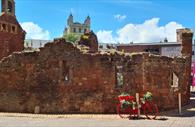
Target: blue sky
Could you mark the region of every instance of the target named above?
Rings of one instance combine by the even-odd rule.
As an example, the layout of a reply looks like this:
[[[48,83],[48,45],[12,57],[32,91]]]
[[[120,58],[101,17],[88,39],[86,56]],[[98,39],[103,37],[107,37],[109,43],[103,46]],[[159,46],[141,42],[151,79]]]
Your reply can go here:
[[[72,12],[75,21],[83,22],[86,16],[89,15],[91,18],[91,28],[94,32],[98,34],[99,40],[102,42],[115,42],[126,43],[130,41],[157,41],[165,37],[169,36],[170,40],[173,41],[175,40],[169,35],[175,36],[175,32],[172,32],[177,28],[184,27],[195,28],[195,8],[194,10],[195,1],[191,0],[15,0],[16,4],[16,14],[19,21],[29,33],[28,38],[52,39],[61,35],[62,35],[66,22],[68,15]],[[152,33],[152,32],[154,28],[155,36],[147,33]],[[41,36],[32,36],[37,32]],[[137,35],[133,35],[133,31],[136,31]],[[149,39],[145,39],[148,38],[142,36],[148,36]],[[41,34],[45,34],[42,37]],[[34,33],[31,31],[34,30]]]

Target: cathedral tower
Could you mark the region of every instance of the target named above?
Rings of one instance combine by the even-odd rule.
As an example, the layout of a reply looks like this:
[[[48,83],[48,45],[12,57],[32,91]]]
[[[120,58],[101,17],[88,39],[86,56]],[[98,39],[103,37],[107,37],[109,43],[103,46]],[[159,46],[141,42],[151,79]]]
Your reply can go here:
[[[2,12],[2,13],[11,14],[9,15],[15,16],[15,4],[14,0],[2,0],[2,6],[1,4]]]
[[[22,28],[17,20],[16,16],[15,15],[15,4],[14,0],[1,0],[1,9],[2,7],[0,18],[0,59],[1,59],[8,56],[14,52],[18,51],[22,51],[24,48],[25,31]]]

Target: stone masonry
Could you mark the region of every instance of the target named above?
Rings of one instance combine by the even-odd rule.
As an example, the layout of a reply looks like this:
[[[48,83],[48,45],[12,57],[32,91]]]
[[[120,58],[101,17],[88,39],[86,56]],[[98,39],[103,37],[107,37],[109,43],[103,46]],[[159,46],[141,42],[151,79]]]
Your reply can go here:
[[[78,42],[79,45],[81,45],[89,47],[90,52],[94,52],[92,53],[97,52],[98,52],[98,41],[97,37],[93,31],[89,31],[91,32],[85,33],[81,36],[79,41]]]
[[[44,48],[41,48],[39,52],[16,52],[9,56],[3,58],[0,62],[0,111],[13,112],[34,112],[35,108],[39,107],[41,113],[116,113],[117,96],[123,92],[127,92],[134,96],[136,92],[143,93],[150,90],[154,95],[154,99],[157,103],[160,110],[165,110],[177,107],[177,93],[179,90],[182,94],[182,104],[184,105],[188,103],[189,99],[189,78],[191,61],[190,59],[191,52],[187,46],[190,46],[192,42],[192,33],[189,29],[178,30],[181,39],[183,56],[179,58],[173,58],[145,53],[137,53],[131,54],[114,51],[100,52],[91,53],[90,50],[84,50],[80,47],[67,42],[63,39],[58,39],[51,43],[46,44]],[[178,88],[173,88],[173,73],[175,73],[179,80],[179,84]],[[123,76],[122,86],[117,84],[117,74],[120,72]]]
[[[0,17],[0,59],[7,56],[16,51],[22,51],[24,48],[24,44],[25,34],[26,34],[25,32],[20,25],[17,20],[15,14],[15,5],[14,0],[2,0],[2,11]]]

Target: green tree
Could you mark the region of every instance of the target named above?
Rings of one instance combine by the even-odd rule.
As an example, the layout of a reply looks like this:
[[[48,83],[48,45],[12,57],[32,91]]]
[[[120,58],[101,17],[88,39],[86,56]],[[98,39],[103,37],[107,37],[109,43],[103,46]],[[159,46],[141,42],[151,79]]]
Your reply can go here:
[[[74,43],[79,39],[79,37],[73,34],[66,34],[65,36],[64,34],[64,39],[65,37],[66,41]]]

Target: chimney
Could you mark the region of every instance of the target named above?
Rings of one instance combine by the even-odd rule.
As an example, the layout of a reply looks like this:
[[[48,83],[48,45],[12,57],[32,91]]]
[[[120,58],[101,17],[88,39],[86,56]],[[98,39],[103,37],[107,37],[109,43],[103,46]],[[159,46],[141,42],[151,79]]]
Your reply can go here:
[[[177,42],[180,43],[181,43],[181,49],[182,47],[181,52],[182,56],[190,56],[191,58],[192,54],[192,47],[193,33],[191,29],[185,28],[183,29],[177,29]]]

